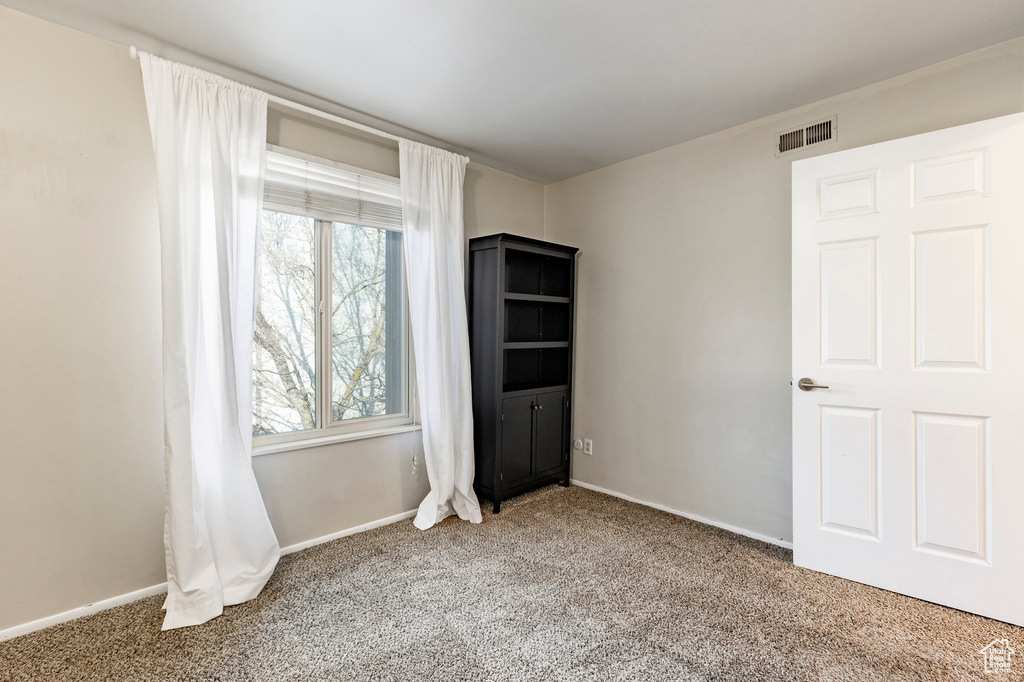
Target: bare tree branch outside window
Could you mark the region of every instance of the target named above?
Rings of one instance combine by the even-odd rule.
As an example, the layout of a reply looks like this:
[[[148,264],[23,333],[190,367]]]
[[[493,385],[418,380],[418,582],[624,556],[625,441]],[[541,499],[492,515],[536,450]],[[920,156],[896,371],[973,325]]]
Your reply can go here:
[[[330,322],[331,420],[335,422],[395,412],[401,402],[397,395],[403,390],[400,372],[395,371],[401,360],[395,342],[401,333],[388,309],[389,296],[401,305],[393,279],[401,274],[400,251],[388,246],[400,242],[400,235],[350,224],[319,222],[309,218],[266,210],[263,217],[253,371],[253,435],[273,434],[317,428],[316,323],[316,245],[318,229],[330,229],[330,290],[330,310],[322,322]]]
[[[264,210],[261,232],[253,372],[253,434],[258,435],[278,433],[315,428],[316,389],[315,356],[315,225],[313,219]]]

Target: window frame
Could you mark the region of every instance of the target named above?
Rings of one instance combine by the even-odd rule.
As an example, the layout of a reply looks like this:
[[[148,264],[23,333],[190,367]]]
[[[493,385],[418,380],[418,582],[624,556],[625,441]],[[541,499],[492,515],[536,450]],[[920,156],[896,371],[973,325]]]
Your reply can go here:
[[[381,227],[360,225],[310,216],[303,206],[296,202],[291,211],[292,215],[309,216],[314,222],[314,282],[317,304],[315,336],[316,369],[315,396],[316,428],[281,433],[252,436],[252,455],[256,456],[422,429],[419,422],[414,362],[409,321],[408,291],[403,262],[401,262],[400,338],[402,389],[402,410],[395,413],[335,421],[333,417],[332,318],[332,236],[334,223],[356,225],[364,229],[374,229],[402,234],[401,230],[390,230]],[[305,161],[357,173],[361,175],[398,183],[400,179],[268,144],[267,150]],[[274,208],[264,209],[284,213],[290,212],[277,203]],[[402,239],[402,259],[406,247]]]

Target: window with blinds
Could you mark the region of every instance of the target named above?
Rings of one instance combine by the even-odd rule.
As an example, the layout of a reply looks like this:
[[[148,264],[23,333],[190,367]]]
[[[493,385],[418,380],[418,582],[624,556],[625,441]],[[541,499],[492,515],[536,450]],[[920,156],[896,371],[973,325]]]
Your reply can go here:
[[[402,216],[399,179],[268,146],[260,240],[253,359],[253,434],[256,453],[275,452],[311,444],[411,428],[414,384],[411,369],[403,259]]]
[[[306,217],[389,230],[402,230],[401,194],[399,179],[301,155],[290,151],[286,154],[272,147],[268,149],[264,194],[264,207],[269,210],[276,210],[294,213],[300,208]]]

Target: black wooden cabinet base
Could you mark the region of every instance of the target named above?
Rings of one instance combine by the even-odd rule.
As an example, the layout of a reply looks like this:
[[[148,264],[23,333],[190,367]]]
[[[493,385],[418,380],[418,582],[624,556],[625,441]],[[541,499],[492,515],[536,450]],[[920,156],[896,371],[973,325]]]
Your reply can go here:
[[[494,502],[494,513],[499,513],[501,501],[536,488],[560,481],[568,487],[570,480],[571,403],[575,268],[576,248],[505,234],[470,239],[469,288],[469,320],[471,344],[476,463],[475,490],[479,496]]]
[[[541,487],[558,483],[561,483],[563,487],[570,487],[570,480],[567,474],[565,475],[559,474],[559,475],[540,478],[530,481],[528,485],[522,486],[521,488],[513,487],[503,490],[500,499],[494,499],[491,494],[478,486],[474,486],[474,489],[481,498],[491,500],[493,504],[493,513],[496,514],[500,513],[501,502],[508,499]]]

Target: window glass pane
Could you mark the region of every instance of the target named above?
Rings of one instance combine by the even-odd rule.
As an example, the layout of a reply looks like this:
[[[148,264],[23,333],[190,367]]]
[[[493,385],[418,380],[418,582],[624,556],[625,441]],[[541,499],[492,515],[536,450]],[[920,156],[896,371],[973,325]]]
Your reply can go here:
[[[315,401],[315,300],[315,220],[273,211],[263,211],[253,366],[253,435],[262,435],[316,428]]]
[[[332,421],[339,421],[369,416],[404,412],[402,320],[402,274],[401,233],[334,222],[331,237],[332,301]]]

